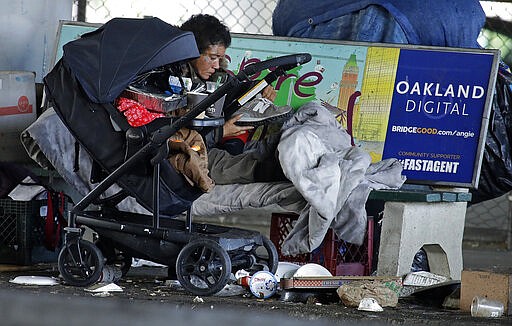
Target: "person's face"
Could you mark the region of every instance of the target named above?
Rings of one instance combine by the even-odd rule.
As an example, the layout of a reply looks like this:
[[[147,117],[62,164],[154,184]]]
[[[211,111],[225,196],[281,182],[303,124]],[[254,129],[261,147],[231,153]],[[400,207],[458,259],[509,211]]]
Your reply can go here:
[[[212,74],[220,67],[220,61],[225,55],[226,48],[221,45],[211,45],[202,53],[201,53],[200,57],[192,61],[191,63],[196,73],[201,79],[205,80],[209,79]]]

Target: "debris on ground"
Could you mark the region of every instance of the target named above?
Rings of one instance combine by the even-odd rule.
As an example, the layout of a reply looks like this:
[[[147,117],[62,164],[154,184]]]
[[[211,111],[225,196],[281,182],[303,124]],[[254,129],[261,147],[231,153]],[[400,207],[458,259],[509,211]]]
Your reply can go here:
[[[417,272],[412,272],[408,274],[404,277],[403,285],[410,286],[429,286],[437,284],[448,281],[449,279],[448,277],[431,273],[426,271],[419,271]]]
[[[59,282],[57,278],[44,276],[18,276],[8,282],[12,283],[26,285],[54,285],[59,284]]]
[[[89,287],[84,289],[85,291],[94,293],[109,292],[123,292],[123,290],[121,287],[114,283],[96,283]]]
[[[193,299],[193,303],[204,303],[204,301],[201,297],[197,296]]]
[[[362,299],[361,300],[357,309],[363,311],[377,312],[381,312],[384,310],[383,309],[379,304],[376,299],[370,297],[366,297]]]
[[[259,271],[254,274],[251,278],[249,282],[249,289],[253,295],[260,299],[266,299],[271,297],[276,294],[278,286],[278,282],[272,273],[265,271]]]
[[[343,304],[349,307],[358,307],[362,299],[366,297],[372,297],[383,307],[396,307],[398,300],[398,294],[395,290],[391,289],[384,283],[380,282],[376,282],[369,280],[363,281],[355,281],[341,285],[337,290],[337,292]]]

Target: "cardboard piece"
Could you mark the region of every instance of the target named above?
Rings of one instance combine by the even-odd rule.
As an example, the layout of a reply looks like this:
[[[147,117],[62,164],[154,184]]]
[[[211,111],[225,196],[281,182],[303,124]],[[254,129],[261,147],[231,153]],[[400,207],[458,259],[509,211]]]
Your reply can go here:
[[[504,304],[504,315],[510,315],[512,311],[512,293],[511,289],[512,281],[512,274],[489,271],[479,271],[463,270],[461,275],[460,306],[460,311],[470,312],[471,305],[472,301],[475,296],[480,296],[499,301]]]
[[[338,289],[341,285],[356,281],[363,281],[384,283],[388,287],[398,293],[402,285],[402,276],[317,276],[313,277],[303,277],[281,278],[280,284],[282,289]]]

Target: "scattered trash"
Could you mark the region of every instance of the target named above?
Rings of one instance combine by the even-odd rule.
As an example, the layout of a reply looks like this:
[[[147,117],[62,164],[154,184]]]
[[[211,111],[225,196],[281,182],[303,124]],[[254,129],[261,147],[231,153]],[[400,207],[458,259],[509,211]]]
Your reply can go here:
[[[314,296],[315,294],[314,292],[298,291],[284,290],[286,291],[282,291],[280,300],[281,299],[282,301],[291,302],[302,303],[306,303],[308,299],[310,296]]]
[[[92,296],[99,297],[109,297],[113,296],[113,294],[109,292],[100,292],[96,293],[93,293]]]
[[[411,297],[414,293],[415,292],[423,288],[424,287],[416,286],[402,286],[402,287],[400,290],[399,296],[400,298],[407,297]]]
[[[105,292],[123,292],[123,290],[121,287],[114,283],[97,283],[85,289],[84,290],[88,292],[96,293]]]
[[[250,272],[247,271],[243,269],[239,269],[241,270],[236,271],[235,275],[234,275],[236,280],[238,280],[243,277],[248,276],[250,276]]]
[[[403,282],[403,285],[410,286],[429,286],[445,282],[449,280],[449,278],[444,276],[435,274],[425,271],[418,271],[416,272],[412,272],[406,275]]]
[[[460,288],[461,283],[457,280],[451,280],[444,282],[425,287],[419,287],[412,295],[416,300],[421,302],[430,306],[442,306],[444,300],[458,288]]]
[[[172,289],[177,290],[184,290],[183,286],[182,286],[178,280],[166,280],[164,284],[166,286]]]
[[[9,281],[9,282],[17,284],[30,285],[54,285],[59,284],[58,279],[54,278],[55,277],[37,276],[18,276],[13,279]]]
[[[327,291],[323,290],[317,291],[291,290],[285,290],[281,292],[280,299],[281,301],[290,302],[312,304],[327,304],[338,303],[340,300],[335,291]]]
[[[216,293],[215,296],[219,296],[223,297],[228,296],[236,296],[241,295],[247,293],[247,289],[242,286],[235,284],[226,284],[223,289]]]
[[[510,271],[502,270],[463,270],[461,275],[460,306],[460,310],[464,312],[470,313],[473,300],[475,296],[483,297],[498,301],[503,303],[505,308],[505,314],[512,314],[512,310],[510,308],[512,305],[512,275]]]
[[[277,290],[278,283],[276,279],[272,273],[265,271],[259,271],[254,274],[251,278],[249,284],[249,288],[252,294],[258,298],[263,299],[269,298],[275,294]]]
[[[411,272],[405,276],[403,282],[403,286],[400,292],[400,297],[408,297],[412,295],[416,292],[426,287],[433,286],[431,285],[441,284],[450,280],[450,278],[444,276],[431,273],[427,271],[418,271],[416,272]]]
[[[442,308],[446,309],[459,310],[460,308],[460,287],[457,287],[452,293],[445,297],[441,306]]]
[[[139,258],[133,258],[132,261],[131,267],[140,267],[144,266],[151,267],[166,267],[168,266],[164,265],[147,260]]]
[[[315,305],[319,304],[318,300],[316,296],[311,296],[307,298],[306,304],[311,305]]]
[[[323,266],[318,264],[313,263],[309,263],[304,265],[297,269],[293,275],[293,277],[301,277],[320,276],[332,276],[332,273]]]
[[[422,247],[415,255],[413,259],[413,262],[411,266],[411,272],[426,271],[430,271],[427,253],[426,252]]]
[[[204,301],[201,297],[197,296],[193,299],[193,303],[204,303]]]
[[[120,268],[114,265],[105,265],[102,270],[102,272],[97,282],[104,283],[116,282],[120,280],[122,276],[122,272]]]
[[[368,297],[364,297],[366,298],[361,299],[360,304],[359,302],[358,310],[364,311],[377,312],[382,312],[383,308],[379,305],[378,301],[374,298]]]
[[[281,282],[281,279],[288,279],[293,278],[296,271],[297,270],[291,270],[286,272],[281,276],[280,280]]]
[[[34,199],[37,195],[42,193],[46,189],[42,186],[38,185],[38,183],[29,176],[28,176],[19,183],[8,195],[12,199],[16,201],[29,201]]]
[[[338,295],[343,303],[345,305],[349,307],[358,307],[361,300],[367,297],[371,297],[377,300],[382,307],[396,307],[398,300],[398,293],[396,289],[392,289],[382,282],[364,281],[355,281],[341,285],[337,290]]]
[[[237,284],[244,287],[249,288],[249,284],[250,282],[251,276],[244,276],[237,279]]]
[[[249,288],[249,282],[251,277],[249,272],[243,269],[241,269],[236,272],[234,276],[237,284],[243,287],[248,288]]]
[[[502,317],[504,310],[504,305],[501,301],[494,300],[479,296],[475,296],[472,301],[471,308],[471,316],[476,317],[482,317],[493,318]]]
[[[289,275],[293,275],[301,266],[297,264],[288,262],[279,262],[278,265],[277,269],[274,275],[277,281],[279,282],[282,277],[285,277],[285,274]]]

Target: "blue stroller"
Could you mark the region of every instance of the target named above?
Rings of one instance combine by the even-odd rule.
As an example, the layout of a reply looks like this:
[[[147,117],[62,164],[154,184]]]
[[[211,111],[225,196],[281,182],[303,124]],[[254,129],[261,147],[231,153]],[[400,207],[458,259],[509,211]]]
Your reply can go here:
[[[93,160],[91,179],[97,183],[96,187],[78,202],[69,213],[64,243],[58,258],[58,268],[65,282],[74,286],[88,286],[97,282],[106,264],[118,264],[125,275],[131,265],[132,258],[142,258],[168,266],[170,275],[175,276],[186,290],[195,295],[212,295],[221,290],[229,280],[231,274],[242,268],[253,273],[260,270],[276,271],[278,262],[276,249],[270,240],[258,232],[216,225],[193,223],[190,213],[191,203],[203,193],[186,182],[183,176],[176,171],[167,159],[169,155],[168,139],[183,127],[205,127],[222,125],[223,118],[198,121],[194,118],[224,96],[235,99],[225,104],[224,109],[236,110],[240,103],[237,98],[256,87],[249,77],[268,68],[273,68],[265,79],[270,83],[288,70],[311,59],[310,54],[298,54],[279,57],[249,65],[180,117],[162,117],[140,127],[131,127],[123,114],[116,109],[114,102],[123,91],[143,74],[157,69],[177,72],[181,63],[199,56],[193,33],[185,32],[156,18],[146,19],[114,18],[97,30],[65,45],[63,57],[43,80],[48,103],[54,109],[77,143],[74,155],[80,156],[79,148],[83,148]],[[116,205],[129,195],[152,214],[142,214],[119,210]],[[93,243],[83,238],[84,225],[98,233],[98,239]],[[123,190],[105,198],[104,192],[115,183]],[[186,211],[186,219],[175,218]]]

